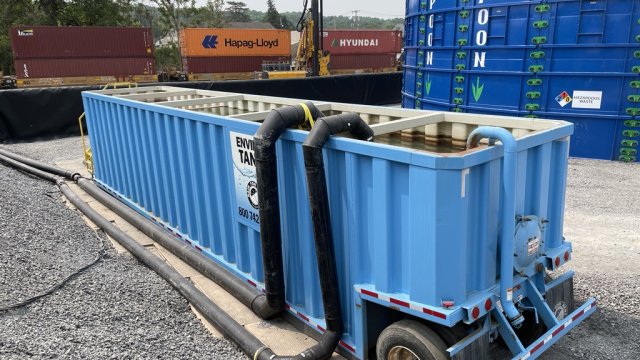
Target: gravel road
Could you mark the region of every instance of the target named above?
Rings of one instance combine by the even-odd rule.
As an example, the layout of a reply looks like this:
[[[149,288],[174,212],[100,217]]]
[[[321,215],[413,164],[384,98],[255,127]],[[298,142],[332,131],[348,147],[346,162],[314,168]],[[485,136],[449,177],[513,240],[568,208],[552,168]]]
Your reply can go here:
[[[569,166],[565,213],[564,236],[573,243],[573,259],[568,266],[576,271],[575,284],[575,293],[577,301],[583,301],[589,297],[597,297],[600,310],[563,338],[541,358],[546,359],[602,359],[635,360],[640,359],[640,235],[638,217],[640,213],[640,164],[580,159],[571,159]]]
[[[245,359],[244,355],[231,343],[213,337],[191,311],[187,302],[162,279],[131,256],[116,253],[109,242],[97,236],[76,213],[63,204],[59,192],[55,186],[0,165],[0,275],[0,308],[15,303],[39,293],[57,283],[82,266],[93,261],[103,248],[107,250],[103,259],[56,292],[25,307],[0,315],[0,359],[49,359],[53,358],[90,359]],[[10,150],[48,162],[80,158],[82,154],[77,137],[30,144],[0,145]]]
[[[53,295],[27,307],[25,313],[0,318],[0,342],[0,358],[47,358],[54,354],[66,353],[72,358],[179,358],[212,357],[222,359],[243,357],[230,343],[212,338],[190,311],[186,302],[160,278],[128,256],[118,256],[110,249],[107,258]],[[640,238],[638,222],[640,211],[640,165],[571,158],[569,166],[565,220],[565,237],[573,242],[574,254],[569,266],[576,271],[575,290],[578,303],[593,295],[597,298],[600,310],[562,339],[543,355],[541,359],[603,359],[640,360]],[[0,166],[0,183],[5,188],[0,194],[0,267],[4,275],[0,282],[0,305],[38,291],[94,257],[101,245],[79,217],[61,204],[55,187]],[[82,157],[78,137],[37,143],[11,145],[8,149],[50,162]]]

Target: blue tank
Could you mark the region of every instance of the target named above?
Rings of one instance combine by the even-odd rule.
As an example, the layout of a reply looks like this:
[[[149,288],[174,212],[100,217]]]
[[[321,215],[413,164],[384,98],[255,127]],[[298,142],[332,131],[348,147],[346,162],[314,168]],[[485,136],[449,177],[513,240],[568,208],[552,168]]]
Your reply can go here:
[[[323,145],[329,217],[314,217],[310,203],[308,155],[302,147],[312,135],[304,129],[287,129],[274,146],[277,193],[280,219],[281,242],[286,312],[300,322],[308,335],[324,333],[327,325],[313,229],[319,219],[329,225],[337,278],[334,291],[338,292],[344,330],[337,350],[350,359],[395,358],[371,356],[372,348],[382,354],[386,337],[383,333],[400,319],[440,329],[456,327],[463,330],[459,337],[452,331],[450,344],[441,343],[439,359],[493,358],[489,343],[501,336],[515,359],[533,360],[597,309],[594,298],[574,308],[572,270],[544,281],[547,271],[555,271],[572,259],[572,244],[562,236],[569,141],[574,126],[566,122],[424,111],[321,102],[315,104],[324,114],[358,115],[374,133],[373,142],[335,135]],[[267,156],[254,150],[254,136],[272,109],[301,104],[302,100],[168,87],[136,87],[82,93],[93,158],[95,182],[102,188],[236,276],[251,287],[266,290],[261,232],[268,228],[260,209],[261,181],[256,164]],[[426,139],[448,131],[453,141],[438,148],[400,140],[414,134],[415,128],[422,128]],[[536,340],[523,342],[514,331],[527,318],[541,331]],[[488,147],[483,139],[498,139],[502,144]],[[324,127],[317,118],[312,132]],[[455,150],[454,138],[466,145]],[[432,330],[420,327],[422,338]]]
[[[403,107],[412,108],[567,120],[575,124],[575,133],[571,139],[571,156],[637,162],[640,134],[640,0],[551,0],[525,1],[503,0],[407,0],[405,50],[406,54],[403,89]]]

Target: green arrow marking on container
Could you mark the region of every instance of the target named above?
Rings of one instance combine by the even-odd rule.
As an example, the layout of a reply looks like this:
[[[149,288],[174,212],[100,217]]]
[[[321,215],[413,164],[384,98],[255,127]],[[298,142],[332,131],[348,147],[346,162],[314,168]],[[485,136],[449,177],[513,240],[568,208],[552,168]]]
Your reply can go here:
[[[483,92],[484,84],[482,84],[480,83],[480,79],[481,78],[477,77],[476,81],[476,85],[472,84],[472,91],[475,102],[478,102],[481,97]]]
[[[431,83],[430,76],[429,74],[427,79],[426,86],[426,92],[427,96],[429,96],[432,82]]]

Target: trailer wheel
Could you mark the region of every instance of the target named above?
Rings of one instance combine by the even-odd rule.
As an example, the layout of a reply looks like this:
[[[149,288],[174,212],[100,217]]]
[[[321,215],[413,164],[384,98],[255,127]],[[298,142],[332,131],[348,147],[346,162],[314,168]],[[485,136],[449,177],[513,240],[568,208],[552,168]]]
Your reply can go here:
[[[377,360],[448,360],[449,357],[446,351],[447,347],[444,342],[435,332],[425,325],[413,320],[401,320],[389,326],[382,332],[378,338],[376,346]]]

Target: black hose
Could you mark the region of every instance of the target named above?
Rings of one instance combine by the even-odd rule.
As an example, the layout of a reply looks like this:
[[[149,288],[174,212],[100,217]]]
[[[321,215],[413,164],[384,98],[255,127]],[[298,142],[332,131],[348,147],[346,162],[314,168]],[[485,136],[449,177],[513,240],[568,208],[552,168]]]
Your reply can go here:
[[[62,288],[71,281],[100,262],[106,256],[106,250],[102,240],[96,230],[94,230],[95,236],[101,243],[103,245],[95,259],[83,266],[77,269],[56,284],[41,292],[28,298],[24,299],[12,304],[0,307],[0,314],[29,305],[40,299],[50,295]]]
[[[179,241],[169,233],[150,222],[145,218],[117,200],[96,186],[90,181],[80,177],[80,174],[50,165],[0,149],[0,154],[15,160],[12,164],[17,166],[21,163],[27,164],[35,168],[56,174],[71,180],[77,180],[80,187],[131,224],[197,270],[235,296],[261,318],[266,320],[272,318],[282,310],[274,311],[266,304],[266,295],[241,280],[210,260],[190,246]],[[44,176],[51,180],[46,173],[41,172],[40,177]]]
[[[327,330],[320,342],[326,347],[320,351],[326,351],[327,348],[335,348],[343,332],[343,324],[336,263],[331,225],[328,196],[322,151],[322,147],[331,135],[347,131],[357,138],[368,141],[373,138],[373,132],[365,122],[356,114],[345,114],[325,117],[318,120],[303,143],[303,150],[307,180],[307,184],[313,227],[317,261]]]
[[[78,177],[80,177],[79,173],[60,168],[52,165],[47,164],[10,152],[6,150],[0,149],[0,155],[7,157],[40,170],[63,177],[70,180],[74,180]]]
[[[296,30],[301,33],[304,27],[303,20],[304,22],[304,17],[306,13],[308,4],[308,0],[304,0],[303,6],[303,10],[299,19],[296,25]]]
[[[182,295],[210,322],[226,336],[238,344],[245,353],[252,357],[259,350],[266,347],[263,343],[221,309],[204,294],[193,284],[160,258],[146,250],[143,246],[122,231],[84,202],[62,181],[58,181],[58,185],[61,191],[69,201],[93,222],[149,268],[156,272]],[[262,353],[267,353],[267,348]]]
[[[25,164],[17,160],[15,160],[4,155],[0,154],[0,161],[6,164],[26,173],[30,175],[38,177],[51,182],[56,183],[59,178],[52,174],[38,169]]]
[[[324,360],[329,358],[335,349],[335,345],[329,350],[326,356],[320,352],[326,352],[325,347],[322,341],[301,353],[294,356],[276,356],[273,351],[221,309],[189,281],[161,259],[149,252],[140,244],[123,232],[81,200],[64,182],[59,180],[58,184],[61,191],[69,200],[73,204],[100,228],[113,238],[143,263],[157,273],[178,291],[182,295],[210,322],[227,337],[236,343],[246,354],[255,359],[266,360]]]
[[[313,148],[315,153],[320,152],[324,144],[329,138],[332,135],[344,132],[350,132],[355,138],[368,141],[372,140],[374,135],[373,130],[363,121],[357,113],[348,113],[324,117],[316,122],[314,127],[310,132],[303,145],[303,149],[305,153]]]
[[[135,211],[101,189],[91,181],[82,177],[77,173],[53,166],[4,150],[0,150],[0,159],[18,168],[22,168],[25,164],[38,170],[35,175],[54,182],[58,179],[44,171],[56,174],[77,182],[82,189],[139,230],[198,271],[233,295],[262,319],[267,320],[272,318],[282,310],[274,310],[267,304],[266,295],[256,288],[250,285],[209,259],[189,245],[176,239],[173,235],[151,222]]]
[[[189,245],[177,239],[171,234],[153,223],[135,211],[101,189],[91,181],[80,177],[77,182],[82,189],[105,206],[113,211],[119,216],[172,253],[227,291],[249,308],[261,318],[266,320],[272,318],[279,313],[268,306],[265,295],[256,288],[243,281]]]
[[[259,206],[260,228],[265,289],[268,304],[275,312],[284,309],[285,301],[284,268],[283,266],[278,185],[276,149],[276,142],[284,131],[288,128],[299,125],[304,123],[306,118],[305,111],[302,105],[296,105],[275,109],[270,112],[254,136],[254,147],[255,155]],[[305,104],[314,120],[324,115],[310,102]]]

